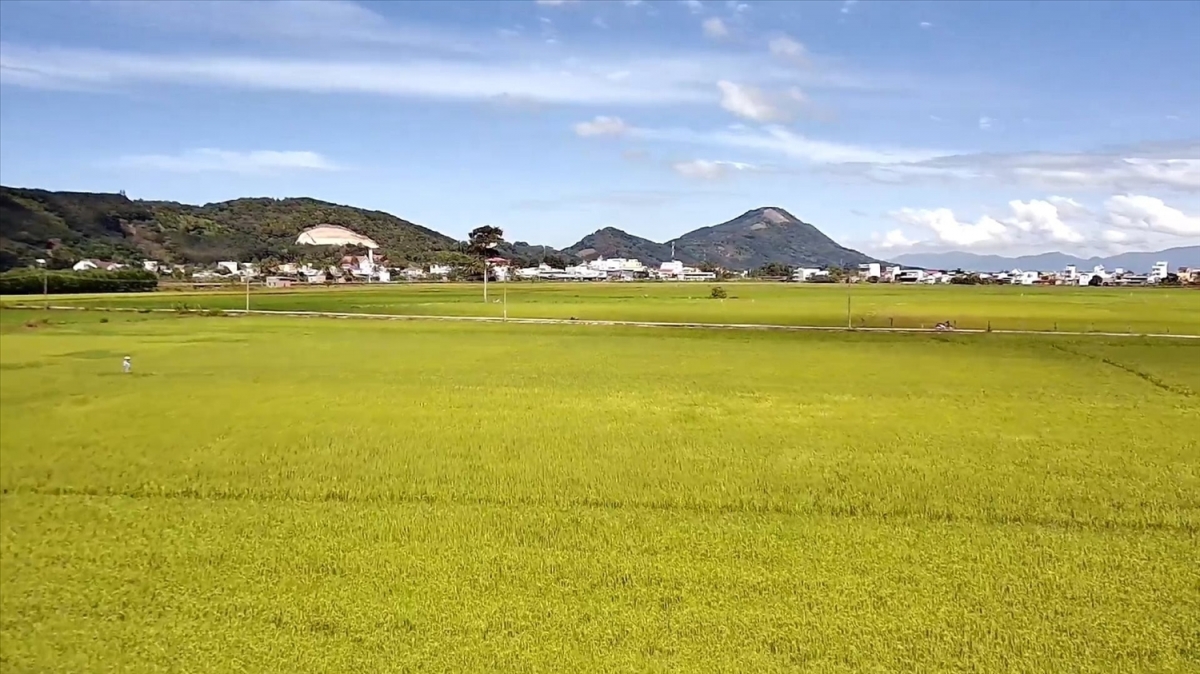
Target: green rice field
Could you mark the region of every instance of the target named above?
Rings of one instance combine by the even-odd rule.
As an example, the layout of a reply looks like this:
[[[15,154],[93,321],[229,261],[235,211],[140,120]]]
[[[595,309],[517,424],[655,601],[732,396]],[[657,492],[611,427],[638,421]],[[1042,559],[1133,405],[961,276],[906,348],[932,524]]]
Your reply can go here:
[[[752,331],[2,309],[0,313],[0,672],[1200,672],[1200,340],[1101,337]],[[1200,333],[1200,294],[1191,290],[852,288],[852,302],[878,318],[975,321]],[[509,288],[509,315],[802,324],[844,321],[847,289],[729,283],[725,302],[704,298],[708,286],[513,286]],[[488,316],[501,308],[478,301],[479,286],[410,286],[258,294],[258,308]],[[238,309],[239,294],[54,298],[54,303],[171,308],[177,302]]]
[[[524,318],[829,326],[929,328],[942,321],[951,321],[960,328],[1094,332],[1183,333],[1200,335],[1200,289],[956,286],[836,285],[738,282],[721,284],[730,297],[722,300],[710,298],[712,283],[490,283],[489,302],[483,302],[482,284],[401,284],[270,290],[253,286],[249,305],[256,310],[339,312],[431,316],[482,316]],[[226,291],[167,291],[138,295],[102,295],[53,297],[53,304],[97,307],[245,309],[245,290],[236,286]],[[41,297],[3,297],[3,302],[41,303]]]

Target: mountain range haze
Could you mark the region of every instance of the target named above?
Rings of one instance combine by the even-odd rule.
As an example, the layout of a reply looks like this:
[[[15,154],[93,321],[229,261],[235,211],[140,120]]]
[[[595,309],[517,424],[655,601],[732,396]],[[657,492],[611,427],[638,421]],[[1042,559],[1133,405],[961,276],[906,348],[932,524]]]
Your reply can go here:
[[[978,271],[1010,271],[1015,269],[1043,271],[1057,271],[1074,264],[1079,270],[1090,269],[1098,265],[1111,269],[1118,268],[1146,272],[1158,261],[1167,261],[1172,271],[1178,267],[1200,267],[1200,246],[1187,246],[1156,251],[1124,253],[1110,256],[1096,256],[1084,258],[1058,252],[1012,257],[973,254],[968,252],[925,253],[896,255],[894,262],[907,266],[943,270],[960,269]]]

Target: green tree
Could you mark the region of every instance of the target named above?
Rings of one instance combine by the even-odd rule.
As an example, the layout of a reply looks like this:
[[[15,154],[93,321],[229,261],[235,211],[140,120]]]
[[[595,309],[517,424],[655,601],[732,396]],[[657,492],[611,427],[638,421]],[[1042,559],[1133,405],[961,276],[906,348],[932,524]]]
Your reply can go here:
[[[794,270],[790,265],[777,262],[770,262],[760,267],[755,275],[763,277],[790,277]]]
[[[468,248],[469,253],[481,258],[485,258],[492,254],[495,248],[503,242],[503,230],[495,226],[485,225],[474,229],[469,233]]]

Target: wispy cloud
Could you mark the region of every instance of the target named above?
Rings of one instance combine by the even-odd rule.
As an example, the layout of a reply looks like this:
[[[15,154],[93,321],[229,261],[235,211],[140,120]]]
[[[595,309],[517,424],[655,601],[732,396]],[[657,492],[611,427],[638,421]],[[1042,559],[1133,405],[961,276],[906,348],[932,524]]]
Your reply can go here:
[[[919,23],[919,27],[923,28],[924,29],[928,29],[933,27],[932,23],[927,21],[923,21]]]
[[[725,177],[734,172],[754,170],[755,166],[745,163],[730,161],[697,159],[695,160],[675,162],[671,166],[675,172],[687,178],[706,180],[713,180]]]
[[[786,35],[782,35],[774,38],[769,41],[768,46],[770,53],[779,58],[793,63],[799,65],[808,65],[808,56],[807,51],[803,44]]]
[[[757,88],[728,81],[722,80],[716,84],[721,93],[721,107],[740,117],[759,122],[769,122],[786,121],[794,118],[796,113],[808,102],[798,88],[793,88],[782,94],[768,94]]]
[[[728,37],[730,31],[723,20],[717,17],[710,17],[702,22],[702,28],[704,35],[710,38],[717,39]]]
[[[114,163],[119,167],[183,173],[218,172],[245,174],[260,174],[299,170],[312,170],[331,171],[343,168],[318,153],[309,151],[282,151],[260,150],[243,152],[204,148],[186,151],[177,155],[152,154],[123,156]]]
[[[573,128],[576,134],[582,137],[605,136],[618,136],[626,134],[630,128],[620,117],[596,116],[593,120],[576,124]]]
[[[682,0],[683,4],[693,13],[698,14],[704,11],[703,3],[699,0]]]
[[[365,93],[416,98],[462,100],[522,100],[558,104],[594,104],[617,103],[637,105],[712,101],[711,82],[702,62],[671,59],[643,59],[635,62],[599,63],[574,68],[550,67],[534,62],[511,60],[440,60],[350,61],[141,54],[74,50],[30,50],[0,44],[0,84],[50,88],[106,87],[115,88],[142,85],[220,86],[233,88],[321,93]],[[611,78],[614,72],[637,72],[637,77]]]
[[[347,0],[276,0],[268,2],[247,2],[239,0],[185,0],[166,2],[139,0],[103,0],[87,3],[88,8],[116,14],[130,21],[153,27],[157,30],[231,35],[255,40],[284,39],[310,44],[314,41],[359,43],[406,47],[442,53],[475,53],[479,47],[462,35],[410,22],[401,26],[388,21],[385,17],[360,4]]]
[[[778,155],[810,164],[887,166],[919,161],[946,155],[944,151],[907,148],[871,147],[812,139],[780,126],[768,126],[762,129],[725,129],[707,132],[700,132],[684,129],[633,129],[630,134],[642,138],[699,145],[707,145],[756,151],[761,153]]]
[[[994,121],[991,117],[983,116],[978,119],[978,126],[980,130],[986,131],[991,129]]]
[[[843,14],[849,14],[858,3],[858,0],[844,0],[841,7],[840,12]]]
[[[896,184],[908,184],[935,181],[987,181],[1049,189],[1137,191],[1147,189],[1163,189],[1182,192],[1200,193],[1200,140],[1158,144],[1145,144],[1105,150],[1055,153],[1039,152],[948,154],[917,161],[888,165],[865,163],[846,166],[844,170],[878,181]]]

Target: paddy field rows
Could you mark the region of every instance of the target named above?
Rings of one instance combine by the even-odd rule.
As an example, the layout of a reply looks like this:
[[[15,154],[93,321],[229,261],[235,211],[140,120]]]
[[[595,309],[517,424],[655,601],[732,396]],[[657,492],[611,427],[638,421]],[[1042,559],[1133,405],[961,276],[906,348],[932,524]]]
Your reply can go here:
[[[573,671],[704,672],[786,671],[1185,672],[1200,666],[1200,341],[1101,337],[757,332],[43,311],[0,310],[0,664],[5,672]],[[694,321],[720,302],[669,295],[630,300],[570,296],[590,289],[537,290],[525,301],[531,312],[631,316],[658,301]],[[316,306],[303,292],[260,297],[284,308],[350,310],[346,305],[410,314],[425,290],[366,290],[323,294],[337,307]],[[1185,328],[1200,319],[1179,308],[1200,295],[1145,293],[1123,308],[1125,322]],[[757,310],[737,309],[765,323],[797,314],[792,289],[730,286]],[[1063,294],[1053,301],[1093,323],[1112,310],[1088,295]],[[441,299],[437,312],[475,311],[464,289],[462,301]],[[832,315],[835,302],[815,293],[807,315]],[[151,303],[171,299],[126,297],[102,302]],[[119,373],[125,354],[133,356],[134,373]]]
[[[951,321],[960,328],[1084,332],[1181,333],[1200,335],[1200,289],[1037,287],[994,287],[800,284],[739,282],[721,284],[729,296],[725,299],[711,299],[712,283],[490,283],[488,302],[483,301],[482,284],[405,284],[342,286],[270,290],[259,287],[250,288],[250,307],[258,310],[311,311],[428,316],[470,316],[618,321],[684,322],[810,326],[930,328],[941,321]],[[54,304],[94,307],[245,309],[245,288],[234,286],[225,291],[178,291],[131,295],[55,296]],[[23,302],[40,303],[41,297],[3,297],[3,303]]]

